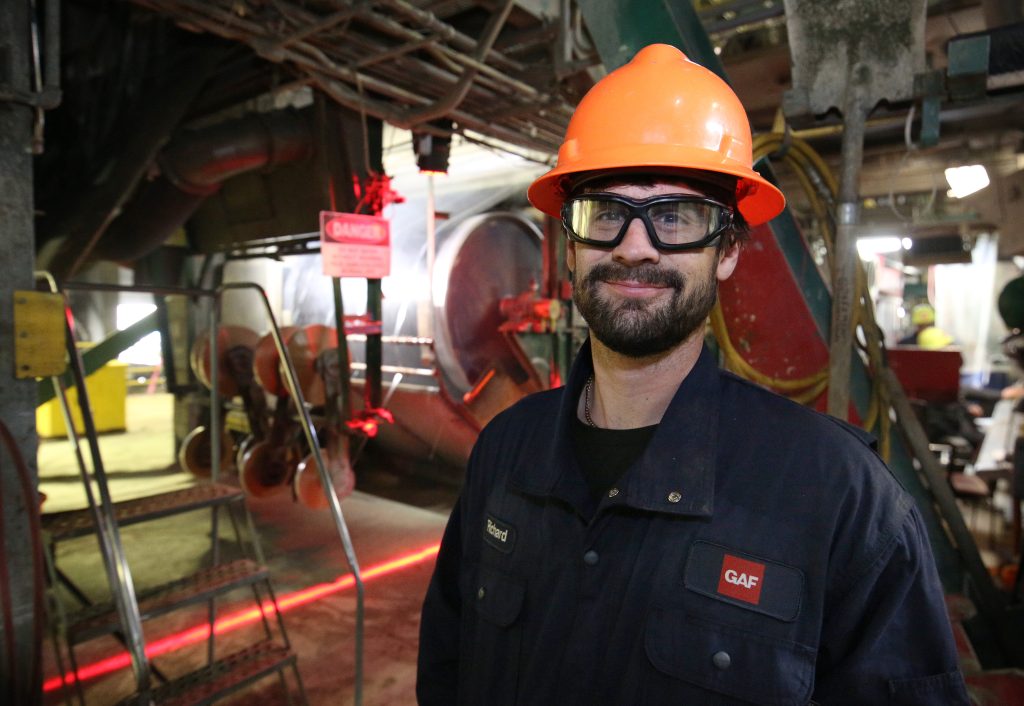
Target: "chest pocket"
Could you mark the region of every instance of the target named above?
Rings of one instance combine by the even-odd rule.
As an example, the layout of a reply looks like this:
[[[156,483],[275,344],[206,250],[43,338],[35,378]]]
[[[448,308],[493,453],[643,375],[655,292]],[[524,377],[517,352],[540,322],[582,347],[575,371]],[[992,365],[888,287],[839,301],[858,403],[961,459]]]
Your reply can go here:
[[[480,567],[473,597],[476,613],[484,620],[498,627],[508,627],[514,622],[521,612],[525,594],[525,588],[522,583],[502,572],[484,567]]]
[[[460,704],[477,706],[485,703],[496,706],[515,704],[518,688],[519,666],[521,660],[522,630],[521,615],[525,599],[525,583],[513,576],[486,566],[480,566],[468,588],[466,612],[470,615],[470,636],[463,635],[462,665],[469,665],[460,671]]]
[[[814,681],[815,654],[812,649],[796,644],[783,642],[696,618],[679,609],[655,609],[648,617],[645,633],[645,649],[649,660],[657,670],[667,675],[732,699],[717,699],[714,703],[731,703],[733,699],[772,706],[797,706],[809,703]]]

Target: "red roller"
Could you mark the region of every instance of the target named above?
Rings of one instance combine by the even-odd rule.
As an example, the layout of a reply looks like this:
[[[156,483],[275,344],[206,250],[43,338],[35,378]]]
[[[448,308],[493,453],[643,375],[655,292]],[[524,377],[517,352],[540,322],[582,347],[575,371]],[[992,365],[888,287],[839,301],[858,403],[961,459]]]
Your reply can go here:
[[[261,441],[252,445],[245,455],[240,472],[241,485],[248,495],[255,497],[265,497],[278,493],[284,489],[293,476],[298,459],[295,447],[269,443],[269,441]]]
[[[298,378],[304,399],[309,405],[322,406],[326,401],[326,394],[323,377],[317,369],[316,362],[322,351],[338,348],[337,331],[334,328],[318,324],[313,324],[297,331],[287,340],[287,347]],[[282,369],[279,374],[284,374]]]
[[[177,459],[181,468],[201,478],[208,478],[212,471],[212,458],[211,437],[205,426],[199,426],[191,431],[184,439],[178,451]],[[220,469],[226,469],[231,465],[233,454],[233,444],[229,434],[223,431],[221,441],[221,452]]]
[[[240,393],[239,381],[231,373],[231,367],[228,355],[231,350],[241,347],[251,350],[256,348],[260,341],[259,335],[248,327],[224,325],[218,329],[218,363],[219,373],[218,385],[220,393],[225,396],[233,396]],[[204,335],[196,339],[190,354],[190,364],[195,375],[206,388],[211,388],[211,367],[209,337]]]
[[[304,505],[315,510],[328,508],[328,502],[313,455],[309,453],[297,467],[293,483],[296,496]],[[343,447],[335,451],[321,448],[321,455],[340,501],[352,494],[355,486],[355,476],[347,460],[347,448]]]
[[[280,360],[272,334],[267,334],[260,339],[255,349],[253,364],[253,370],[256,381],[266,391],[278,397],[288,396],[288,388],[280,373],[279,366]],[[286,346],[290,338],[300,329],[296,327],[282,327],[280,331]]]

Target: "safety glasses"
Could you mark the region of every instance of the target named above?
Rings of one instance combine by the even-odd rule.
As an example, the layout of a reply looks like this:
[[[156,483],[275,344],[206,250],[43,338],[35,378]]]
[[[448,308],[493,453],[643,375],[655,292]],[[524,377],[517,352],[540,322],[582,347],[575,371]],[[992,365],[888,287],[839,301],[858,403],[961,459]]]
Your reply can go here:
[[[562,220],[569,237],[574,241],[602,248],[613,248],[620,244],[632,220],[638,217],[644,223],[648,235],[654,247],[666,251],[681,251],[707,247],[732,225],[732,210],[723,204],[703,197],[686,195],[666,195],[637,200],[611,193],[587,193],[567,199],[562,208]]]

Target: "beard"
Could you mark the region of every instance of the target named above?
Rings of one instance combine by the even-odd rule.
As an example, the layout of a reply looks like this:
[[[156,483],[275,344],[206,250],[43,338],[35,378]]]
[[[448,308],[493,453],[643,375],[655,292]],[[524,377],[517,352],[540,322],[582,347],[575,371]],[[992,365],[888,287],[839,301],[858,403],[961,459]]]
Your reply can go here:
[[[714,265],[709,269],[707,275],[695,282],[691,291],[686,292],[686,279],[676,270],[663,269],[653,265],[629,267],[613,262],[596,264],[579,282],[574,283],[573,298],[579,310],[597,339],[612,351],[629,357],[640,358],[663,353],[677,346],[702,328],[716,301],[717,289]],[[669,287],[673,290],[668,302],[653,302],[637,299],[627,299],[616,304],[598,294],[599,281],[627,279],[646,284]]]

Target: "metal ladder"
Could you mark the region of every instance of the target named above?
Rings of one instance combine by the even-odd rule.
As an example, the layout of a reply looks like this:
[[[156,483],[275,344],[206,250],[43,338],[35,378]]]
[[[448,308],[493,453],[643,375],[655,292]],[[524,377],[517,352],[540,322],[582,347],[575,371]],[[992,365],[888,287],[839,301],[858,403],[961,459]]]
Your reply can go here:
[[[52,379],[86,491],[89,508],[46,516],[42,520],[48,548],[63,540],[96,533],[112,596],[109,604],[89,605],[70,615],[56,598],[57,581],[66,579],[55,564],[53,551],[46,552],[51,581],[54,633],[60,634],[74,673],[78,674],[73,647],[100,635],[113,634],[128,647],[137,691],[123,702],[137,704],[208,704],[276,672],[290,703],[292,695],[285,678],[286,669],[292,672],[303,704],[306,695],[273,590],[260,543],[240,489],[218,483],[221,434],[211,433],[212,470],[210,482],[191,488],[120,503],[112,502],[86,390],[83,362],[74,341],[73,320],[69,312],[65,329],[73,381],[78,390],[80,411],[92,459],[92,474],[88,469],[72,419],[63,381],[58,376]],[[120,527],[202,509],[211,510],[211,565],[195,574],[137,593],[121,542]],[[363,583],[340,504],[321,457],[316,433],[302,397],[295,370],[264,291],[254,283],[228,283],[214,290],[174,288],[150,288],[81,284],[66,288],[114,291],[148,291],[156,294],[212,297],[214,303],[210,326],[211,374],[211,429],[219,429],[218,354],[217,347],[221,297],[226,290],[253,289],[259,294],[286,374],[286,380],[300,413],[300,422],[315,459],[357,588],[356,647],[356,705],[362,702]],[[167,679],[149,660],[141,623],[180,608],[208,603],[208,654],[206,666],[175,679]],[[277,620],[277,637],[264,609],[260,611],[265,637],[262,641],[219,659],[215,656],[216,599],[227,592],[249,587],[258,606],[262,606],[263,592],[270,600]],[[245,521],[251,556],[227,562],[220,561],[218,521],[221,508],[227,512],[240,547],[243,543],[240,522]],[[65,310],[71,312],[66,298],[47,273],[39,273],[53,292],[64,296]],[[74,680],[79,703],[85,704],[79,679]],[[55,640],[59,668],[63,669],[60,640]]]

